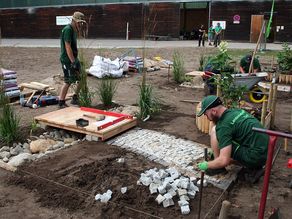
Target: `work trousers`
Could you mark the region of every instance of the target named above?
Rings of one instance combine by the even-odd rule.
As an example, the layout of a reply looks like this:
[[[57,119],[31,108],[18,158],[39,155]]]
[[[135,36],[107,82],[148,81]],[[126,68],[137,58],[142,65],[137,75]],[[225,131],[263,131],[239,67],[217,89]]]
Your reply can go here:
[[[220,46],[221,40],[221,34],[217,34],[219,35],[215,34],[214,41],[214,45],[216,48],[219,44]]]

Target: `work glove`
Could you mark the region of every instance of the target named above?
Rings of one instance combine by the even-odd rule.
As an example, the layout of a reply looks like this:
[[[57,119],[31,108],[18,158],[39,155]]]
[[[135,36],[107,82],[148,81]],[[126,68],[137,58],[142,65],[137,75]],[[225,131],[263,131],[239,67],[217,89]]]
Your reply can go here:
[[[206,171],[208,168],[208,162],[206,161],[205,161],[198,163],[197,166],[201,171]]]
[[[79,70],[80,68],[80,62],[78,58],[76,58],[72,64],[71,62],[71,68],[75,70]]]

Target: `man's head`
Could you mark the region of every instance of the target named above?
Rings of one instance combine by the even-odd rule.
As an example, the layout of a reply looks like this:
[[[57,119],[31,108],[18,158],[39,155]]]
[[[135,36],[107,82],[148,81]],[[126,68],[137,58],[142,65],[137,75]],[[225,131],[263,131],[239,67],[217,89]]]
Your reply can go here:
[[[203,115],[203,114],[207,116],[207,118],[211,121],[217,122],[220,117],[221,112],[219,108],[223,107],[222,102],[219,97],[218,97],[214,95],[209,95],[202,100],[201,111],[196,115],[199,117]]]
[[[246,58],[246,62],[249,63],[250,63],[252,59],[252,55],[247,55]]]
[[[80,12],[76,11],[76,13],[75,11],[72,17],[72,21],[73,20],[78,23],[82,22],[80,23],[86,23],[84,14]]]
[[[220,25],[219,21],[217,24],[218,28]]]

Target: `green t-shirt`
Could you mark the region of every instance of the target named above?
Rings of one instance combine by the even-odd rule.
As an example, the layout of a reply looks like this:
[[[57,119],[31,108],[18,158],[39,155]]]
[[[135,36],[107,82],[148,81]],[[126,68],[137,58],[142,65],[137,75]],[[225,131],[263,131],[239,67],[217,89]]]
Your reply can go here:
[[[72,63],[71,62],[67,54],[65,46],[65,42],[69,42],[71,46],[73,53],[73,55],[76,59],[78,57],[77,42],[77,34],[73,29],[73,27],[69,24],[70,25],[66,25],[62,30],[60,40],[61,38],[61,52],[60,59],[61,63],[68,64]]]
[[[218,34],[222,29],[222,27],[221,26],[217,26],[213,29],[216,31],[214,32]]]
[[[243,69],[245,73],[248,73],[249,72],[250,62],[247,61],[247,56],[246,56],[242,58],[240,62],[240,65]],[[258,59],[256,58],[254,58],[253,63],[253,68],[256,69],[260,70],[260,64]]]
[[[264,164],[266,160],[268,147],[269,138],[266,134],[253,131],[252,128],[254,127],[263,128],[259,121],[254,117],[245,111],[241,109],[227,109],[219,120],[216,125],[216,134],[220,149],[232,144],[232,159],[238,160],[242,163],[247,166],[260,166]]]

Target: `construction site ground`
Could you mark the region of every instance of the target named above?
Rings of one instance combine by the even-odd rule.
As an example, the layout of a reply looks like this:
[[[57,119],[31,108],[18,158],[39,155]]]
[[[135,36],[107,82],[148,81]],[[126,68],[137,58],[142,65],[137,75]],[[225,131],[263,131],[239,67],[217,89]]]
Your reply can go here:
[[[90,142],[86,141],[65,149],[20,168],[17,174],[0,169],[0,218],[133,218],[196,218],[198,211],[198,195],[191,203],[191,213],[183,217],[177,204],[173,207],[165,208],[155,202],[156,195],[150,195],[148,187],[135,185],[141,173],[150,168],[162,166],[141,156],[118,147],[101,142]],[[158,71],[147,73],[147,83],[152,84],[155,92],[163,102],[162,111],[145,122],[139,122],[138,126],[144,129],[149,129],[165,133],[200,143],[209,145],[209,137],[197,130],[195,123],[195,104],[184,102],[180,100],[201,100],[205,94],[203,89],[181,87],[168,77],[168,69],[163,69]],[[59,48],[46,48],[0,47],[0,64],[5,68],[17,71],[17,83],[36,81],[50,85],[56,88],[57,94],[62,82],[57,75],[62,73],[59,61]],[[212,207],[223,191],[209,184],[203,191],[202,218],[209,212],[208,218],[217,218],[222,200],[226,199],[232,203],[228,218],[256,218],[260,200],[263,177],[258,183],[251,185],[239,180],[223,196],[214,209]],[[290,218],[292,196],[291,189],[287,186],[292,178],[292,170],[287,168],[288,157],[284,152],[282,146],[272,171],[266,209],[266,219],[270,214],[273,208],[279,208],[283,218]],[[138,91],[142,76],[138,73],[129,73],[128,77],[117,79],[118,86],[114,101],[120,105],[137,105]],[[281,92],[278,96],[275,126],[279,130],[289,130],[292,105],[292,93]],[[28,137],[33,117],[57,109],[57,105],[33,109],[16,105],[13,107],[21,120],[21,124],[24,140]],[[175,48],[184,56],[185,68],[186,72],[198,70],[200,55],[215,52],[215,48],[198,48],[194,47],[182,48]],[[89,63],[93,60],[94,55],[100,55],[111,58],[115,58],[126,52],[125,49],[86,49],[82,50]],[[146,58],[160,56],[171,61],[174,47],[146,49]],[[104,204],[94,200],[95,193],[103,193],[109,188],[115,192],[110,203]],[[89,85],[92,91],[96,91],[98,79],[89,76]],[[124,195],[116,191],[125,186],[129,188],[128,192]],[[93,99],[93,106],[101,105],[99,99],[96,95]],[[115,160],[121,157],[125,158],[125,164],[119,163]],[[273,58],[264,56],[261,60],[268,61]],[[283,145],[283,139],[278,139],[277,145]],[[288,149],[292,151],[291,140]],[[244,55],[249,50],[241,50]],[[33,135],[42,134],[40,130]],[[141,50],[136,50],[137,54],[141,54]]]

